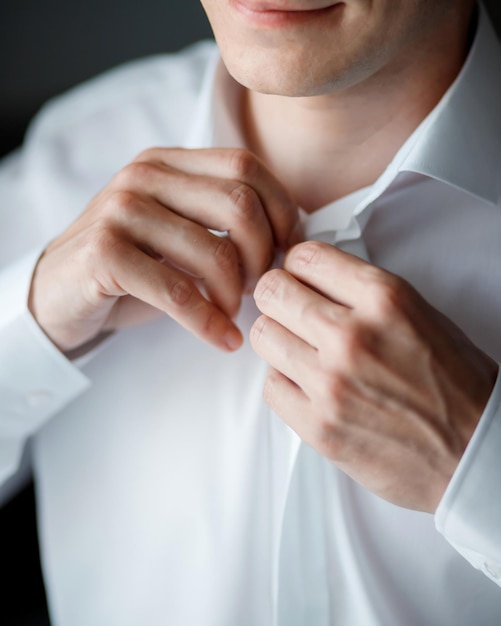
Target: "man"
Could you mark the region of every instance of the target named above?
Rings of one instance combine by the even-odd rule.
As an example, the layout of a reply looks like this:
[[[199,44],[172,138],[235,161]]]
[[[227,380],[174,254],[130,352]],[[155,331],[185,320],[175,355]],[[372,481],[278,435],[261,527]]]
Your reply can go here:
[[[15,471],[25,439],[32,434],[43,565],[54,624],[202,624],[206,625],[327,624],[498,624],[501,610],[501,501],[500,497],[501,393],[497,362],[501,361],[499,273],[501,224],[499,174],[499,48],[483,10],[471,0],[349,1],[205,0],[220,52],[207,43],[174,57],[141,62],[97,80],[49,106],[33,126],[24,153],[5,161],[1,182],[5,210],[2,287],[2,440],[4,477]]]

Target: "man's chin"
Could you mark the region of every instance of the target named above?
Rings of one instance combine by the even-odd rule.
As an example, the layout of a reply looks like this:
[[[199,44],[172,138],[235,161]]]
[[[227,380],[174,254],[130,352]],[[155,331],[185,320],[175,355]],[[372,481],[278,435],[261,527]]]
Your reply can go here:
[[[228,71],[235,80],[246,88],[259,93],[288,97],[307,97],[321,95],[332,91],[334,82],[331,76],[316,75],[310,71],[302,70],[300,65],[296,63],[271,63],[268,59],[267,63],[227,64]]]

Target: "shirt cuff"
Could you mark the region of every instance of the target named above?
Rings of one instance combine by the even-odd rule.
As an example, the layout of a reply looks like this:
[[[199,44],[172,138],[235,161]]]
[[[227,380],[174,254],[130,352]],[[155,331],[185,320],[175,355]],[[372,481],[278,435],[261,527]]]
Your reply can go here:
[[[435,522],[437,530],[475,567],[481,570],[492,580],[501,586],[501,368],[500,370],[493,391],[475,431],[436,511]]]
[[[25,438],[40,428],[43,423],[88,387],[90,382],[52,343],[37,324],[27,307],[27,301],[33,270],[40,255],[40,251],[29,255],[12,265],[0,275],[0,403],[2,409],[0,413],[0,438],[4,443],[18,441]]]

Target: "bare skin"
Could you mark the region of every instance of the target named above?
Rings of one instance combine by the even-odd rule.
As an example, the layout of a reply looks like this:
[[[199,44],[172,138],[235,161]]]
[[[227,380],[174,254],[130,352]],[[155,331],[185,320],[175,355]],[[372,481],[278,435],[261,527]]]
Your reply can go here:
[[[458,328],[431,307],[403,280],[320,243],[302,243],[288,254],[283,269],[264,274],[255,291],[255,300],[262,313],[250,333],[254,350],[271,365],[264,392],[265,400],[305,441],[370,490],[398,505],[434,512],[474,430],[498,375],[496,364],[465,337]],[[205,5],[228,66],[234,77],[249,88],[242,102],[248,144],[284,182],[298,204],[310,212],[328,202],[376,181],[401,145],[441,98],[460,70],[468,51],[473,5],[470,0],[437,2],[384,0],[257,2],[242,0],[246,9],[231,12],[232,0],[205,0]],[[296,17],[304,9],[323,9],[319,17]]]
[[[262,313],[250,333],[254,350],[271,364],[264,394],[270,405],[307,442],[366,487],[394,503],[433,513],[475,428],[492,389],[498,367],[402,279],[322,244],[306,242],[291,249],[282,270],[267,271],[276,245],[286,250],[299,242],[297,203],[310,210],[374,181],[410,133],[438,101],[457,74],[467,52],[473,0],[349,0],[342,2],[323,0],[203,0],[229,71],[248,89],[243,100],[242,123],[251,151],[153,149],[122,170],[88,206],[80,218],[46,249],[33,277],[30,306],[39,324],[63,351],[80,346],[99,334],[166,313],[202,339],[227,352],[238,348],[243,338],[233,322],[244,288],[258,281],[255,300]],[[209,232],[208,228],[230,233],[224,240]]]
[[[374,493],[398,505],[429,512],[434,512],[462,455],[494,384],[497,370],[496,364],[473,345],[455,325],[434,309],[404,280],[337,249],[317,242],[298,244],[287,254],[283,270],[274,270],[264,275],[255,289],[255,300],[263,314],[252,327],[251,341],[256,352],[271,364],[264,391],[266,401],[305,441]]]
[[[312,96],[291,98],[280,94],[264,94],[254,90],[246,90],[242,104],[248,146],[284,181],[296,201],[304,210],[311,212],[334,200],[375,182],[393,158],[400,147],[438,102],[457,75],[464,62],[468,49],[469,13],[465,11],[446,20],[440,30],[440,37],[433,36],[427,31],[419,38],[411,38],[403,43],[398,55],[362,81]]]
[[[286,248],[300,240],[297,209],[282,186],[253,155],[246,151],[225,149],[191,151],[159,148],[147,151],[118,173],[108,186],[93,199],[80,217],[59,237],[50,244],[37,265],[30,295],[30,307],[37,321],[52,341],[63,351],[70,351],[95,338],[98,334],[145,322],[163,314],[169,315],[200,338],[223,350],[232,351],[241,346],[242,336],[232,319],[238,311],[243,290],[254,285],[273,259],[276,246]],[[229,232],[227,237],[219,237],[207,229]]]

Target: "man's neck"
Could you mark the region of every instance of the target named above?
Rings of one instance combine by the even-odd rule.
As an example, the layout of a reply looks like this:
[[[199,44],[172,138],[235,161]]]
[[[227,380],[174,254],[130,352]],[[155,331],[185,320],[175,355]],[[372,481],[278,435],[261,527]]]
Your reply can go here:
[[[270,168],[287,187],[299,206],[309,212],[374,182],[381,175],[405,141],[436,105],[456,77],[464,62],[469,45],[468,24],[450,24],[440,41],[430,43],[429,50],[409,51],[405,61],[386,68],[366,81],[339,92],[307,98],[292,98],[257,93],[246,90],[242,102],[242,113],[247,144]]]

